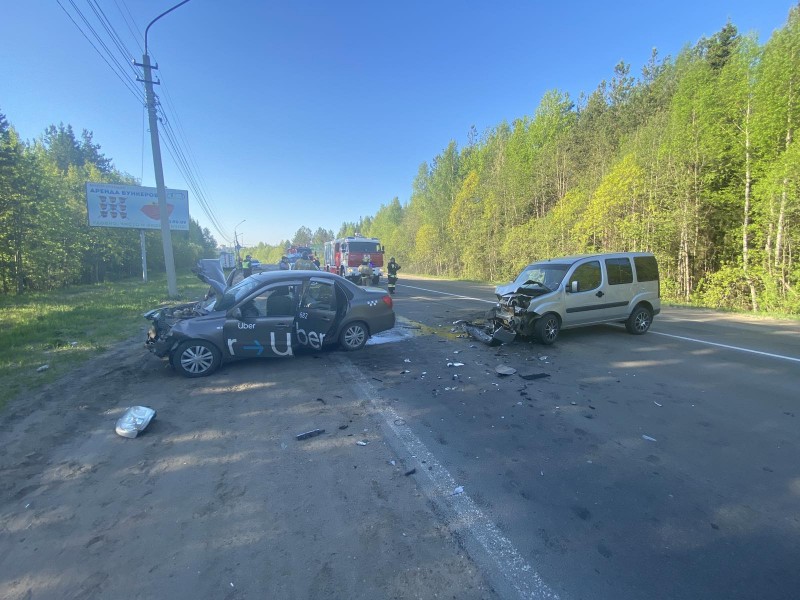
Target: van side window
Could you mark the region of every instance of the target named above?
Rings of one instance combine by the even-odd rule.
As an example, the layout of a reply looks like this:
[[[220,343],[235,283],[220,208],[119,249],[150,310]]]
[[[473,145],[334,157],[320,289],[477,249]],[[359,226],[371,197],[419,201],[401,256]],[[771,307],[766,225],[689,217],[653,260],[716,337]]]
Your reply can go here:
[[[575,270],[570,281],[578,281],[578,288],[580,292],[588,291],[596,288],[600,286],[602,280],[601,275],[601,266],[599,261],[592,261],[581,265]]]
[[[629,258],[610,258],[605,260],[606,267],[608,278],[609,285],[629,284],[633,282],[633,271]]]
[[[637,256],[633,258],[636,270],[637,281],[641,282],[652,281],[659,281],[658,265],[654,256]]]

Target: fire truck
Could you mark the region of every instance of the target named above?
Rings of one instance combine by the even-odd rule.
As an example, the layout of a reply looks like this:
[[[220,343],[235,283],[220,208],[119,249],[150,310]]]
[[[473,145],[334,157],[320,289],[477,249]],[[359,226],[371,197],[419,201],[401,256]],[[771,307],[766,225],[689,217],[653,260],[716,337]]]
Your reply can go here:
[[[378,285],[383,272],[384,258],[384,249],[378,238],[366,238],[357,233],[353,236],[336,239],[325,243],[324,254],[326,270],[340,275],[358,283],[360,279],[359,269],[365,256],[373,269],[372,285]]]

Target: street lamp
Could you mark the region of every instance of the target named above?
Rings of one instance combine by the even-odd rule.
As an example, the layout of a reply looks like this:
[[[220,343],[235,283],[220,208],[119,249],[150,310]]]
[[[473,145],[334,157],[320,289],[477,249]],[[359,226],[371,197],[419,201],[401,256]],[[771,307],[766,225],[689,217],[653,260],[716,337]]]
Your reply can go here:
[[[150,60],[148,53],[148,42],[147,38],[149,29],[157,20],[190,0],[183,1],[164,12],[150,22],[145,31],[145,46],[142,63],[148,111],[154,167],[159,207],[161,230],[169,297],[177,297],[177,285],[171,236],[169,224],[169,215],[167,207],[166,192],[158,134],[154,92]]]

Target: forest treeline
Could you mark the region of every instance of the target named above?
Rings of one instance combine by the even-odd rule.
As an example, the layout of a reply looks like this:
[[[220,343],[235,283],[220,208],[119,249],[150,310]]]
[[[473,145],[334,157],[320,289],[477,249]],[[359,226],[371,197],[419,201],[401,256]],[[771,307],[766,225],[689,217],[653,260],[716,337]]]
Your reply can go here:
[[[85,129],[79,137],[69,125],[50,125],[35,142],[23,142],[4,114],[0,113],[0,293],[6,295],[53,289],[76,283],[90,283],[142,275],[140,238],[138,230],[88,227],[85,188],[86,181],[139,185],[137,180],[116,170],[111,161],[101,153],[90,132]],[[200,257],[216,255],[216,242],[207,229],[202,229],[196,221],[190,220],[190,231],[172,231],[175,267],[188,270]],[[164,272],[164,260],[160,229],[145,232],[148,269]]]
[[[655,50],[639,76],[633,76],[626,63],[618,63],[611,78],[575,100],[559,90],[547,91],[533,113],[480,133],[473,128],[463,148],[452,142],[436,157],[419,167],[407,204],[395,198],[372,215],[340,226],[337,236],[356,233],[378,237],[408,272],[493,281],[509,280],[531,260],[581,253],[642,250],[656,253],[661,267],[663,297],[707,306],[800,314],[798,246],[800,239],[800,152],[794,133],[800,120],[800,5],[791,8],[786,23],[762,45],[755,36],[741,35],[732,23],[673,57],[660,58]],[[87,227],[84,188],[85,181],[136,183],[132,177],[116,171],[86,130],[77,137],[70,126],[50,126],[36,142],[24,142],[0,113],[0,293],[8,294],[140,273],[138,232]],[[215,240],[193,220],[189,232],[173,232],[177,268],[188,269],[200,256],[215,256]],[[147,232],[148,259],[153,269],[164,269],[159,232]],[[292,242],[320,244],[333,236],[333,230],[300,228]],[[285,243],[252,247],[255,256],[274,263],[284,250]]]
[[[800,120],[800,7],[791,8],[786,24],[760,46],[756,38],[740,34],[730,22],[715,35],[681,51],[675,58],[660,59],[655,51],[638,78],[624,62],[616,66],[613,77],[576,103],[562,91],[548,91],[532,115],[499,125],[479,136],[474,130],[462,149],[453,142],[429,163],[420,165],[409,202],[403,206],[396,198],[358,223],[345,223],[339,233],[358,231],[381,239],[407,271],[490,281],[509,280],[531,260],[565,255],[611,251],[653,251],[661,264],[663,297],[717,307],[800,313],[798,246],[800,239],[800,150],[794,133]]]

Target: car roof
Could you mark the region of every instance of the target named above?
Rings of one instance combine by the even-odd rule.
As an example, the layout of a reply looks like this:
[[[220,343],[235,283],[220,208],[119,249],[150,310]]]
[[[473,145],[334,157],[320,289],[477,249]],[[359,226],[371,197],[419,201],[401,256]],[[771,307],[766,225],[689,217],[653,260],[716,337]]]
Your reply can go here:
[[[562,257],[546,258],[534,261],[528,265],[547,263],[556,263],[573,264],[580,260],[588,258],[595,258],[599,259],[610,258],[635,257],[646,256],[653,256],[653,254],[648,252],[616,252],[614,253],[606,253],[590,254],[574,255]]]

